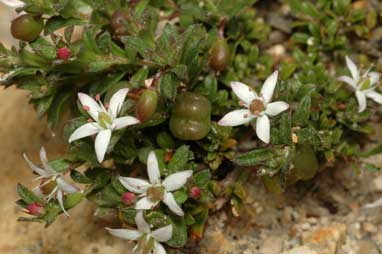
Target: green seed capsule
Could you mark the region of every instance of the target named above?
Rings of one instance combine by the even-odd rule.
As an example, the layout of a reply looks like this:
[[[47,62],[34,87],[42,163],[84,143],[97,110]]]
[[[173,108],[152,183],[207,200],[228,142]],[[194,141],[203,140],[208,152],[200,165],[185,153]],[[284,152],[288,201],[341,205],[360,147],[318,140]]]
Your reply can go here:
[[[149,90],[144,91],[140,97],[137,103],[136,108],[136,115],[139,120],[143,122],[149,120],[156,110],[158,102],[158,97],[157,93],[153,90],[147,89]]]
[[[40,17],[34,16],[30,14],[23,14],[14,19],[11,24],[11,33],[14,38],[25,41],[29,42],[33,41],[38,38],[40,34],[43,29],[44,24],[42,18]]]
[[[186,92],[178,95],[173,109],[172,115],[170,119],[170,129],[173,135],[177,138],[183,140],[199,140],[203,138],[207,135],[210,130],[211,120],[210,121],[211,113],[211,105],[208,99],[202,95],[195,93],[190,92]]]
[[[229,62],[230,53],[228,45],[225,39],[224,39],[219,38],[213,45],[210,52],[211,55],[210,60],[210,66],[216,71],[221,71],[225,70]]]
[[[291,185],[300,180],[309,180],[315,176],[319,168],[319,164],[314,151],[311,145],[305,144],[304,145],[300,145],[296,148],[296,152],[292,160],[293,167],[291,169],[286,175],[287,185]]]

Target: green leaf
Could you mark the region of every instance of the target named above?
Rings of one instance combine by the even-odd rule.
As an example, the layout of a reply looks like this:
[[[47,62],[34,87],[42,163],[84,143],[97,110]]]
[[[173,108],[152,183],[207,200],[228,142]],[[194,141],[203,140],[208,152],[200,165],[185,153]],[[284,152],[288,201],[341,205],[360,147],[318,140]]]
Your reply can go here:
[[[203,188],[206,188],[208,185],[211,178],[211,174],[210,170],[207,169],[199,172],[198,172],[193,176],[196,186]]]
[[[72,208],[79,204],[84,198],[84,196],[81,192],[77,192],[77,193],[68,194],[65,196],[64,205],[65,208],[68,209]]]
[[[87,23],[87,21],[86,20],[74,19],[66,19],[60,16],[56,16],[51,18],[46,22],[44,29],[44,34],[47,35],[54,32],[59,29],[62,28],[70,26],[83,25]]]
[[[64,112],[67,108],[67,104],[73,93],[69,92],[65,92],[67,93],[61,93],[60,96],[56,96],[48,112],[48,119],[49,125],[53,127],[57,126],[61,119],[61,117]]]
[[[176,96],[177,92],[177,87],[179,83],[179,82],[176,77],[173,73],[166,73],[160,78],[159,83],[159,90],[160,94],[163,99],[171,101],[175,101]]]
[[[31,47],[35,53],[41,56],[50,60],[52,60],[56,59],[56,47],[54,46],[49,42],[45,39],[41,37],[38,38],[38,39],[31,43],[30,44]]]
[[[303,126],[307,125],[309,120],[311,109],[311,97],[308,95],[307,95],[303,97],[298,106],[297,109],[293,115],[293,122],[294,126]]]
[[[97,196],[97,200],[96,198],[96,204],[102,207],[114,207],[118,205],[121,201],[121,195],[115,191],[115,189],[110,185],[108,185],[95,195]]]
[[[50,166],[57,172],[63,172],[69,168],[70,166],[70,162],[64,159],[57,159],[55,160],[49,161]]]
[[[169,172],[169,174],[173,174],[173,173],[185,170],[187,163],[190,157],[190,153],[189,146],[185,145],[182,145],[177,149],[172,157],[171,161],[168,164],[167,168]]]
[[[40,197],[39,197],[34,193],[33,192],[28,190],[27,188],[20,184],[18,184],[17,187],[17,192],[20,197],[24,202],[28,204],[28,205],[36,202],[40,204],[44,203],[43,202]]]
[[[256,149],[249,152],[244,153],[240,154],[234,158],[234,163],[240,166],[252,166],[259,165],[267,161],[272,159],[274,155],[272,151],[270,149],[264,148],[259,148],[261,149]]]
[[[314,146],[317,146],[321,144],[321,140],[319,134],[316,129],[310,126],[307,127],[296,131],[296,134],[298,138],[298,142],[303,144],[306,143],[310,144]]]
[[[71,170],[70,173],[70,175],[73,180],[74,181],[78,183],[85,184],[89,184],[93,182],[92,180],[81,173],[75,170]]]
[[[173,193],[173,194],[176,201],[179,205],[181,205],[186,202],[188,198],[188,194],[183,190],[180,190]]]
[[[172,215],[171,218],[172,223],[173,227],[173,234],[172,238],[168,241],[166,243],[171,247],[181,247],[185,246],[188,240],[187,228],[186,223],[184,217],[180,217]]]

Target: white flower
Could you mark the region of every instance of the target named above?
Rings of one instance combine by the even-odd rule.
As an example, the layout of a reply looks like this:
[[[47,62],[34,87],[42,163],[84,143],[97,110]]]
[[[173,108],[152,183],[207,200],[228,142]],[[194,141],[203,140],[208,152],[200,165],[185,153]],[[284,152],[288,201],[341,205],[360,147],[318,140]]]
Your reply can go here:
[[[0,0],[2,3],[10,7],[15,8],[23,7],[25,4],[24,2],[16,0]]]
[[[52,191],[46,197],[48,201],[54,196],[55,196],[61,208],[66,215],[69,216],[64,207],[63,200],[65,192],[66,193],[70,194],[78,191],[78,188],[66,182],[64,178],[62,173],[56,172],[49,163],[46,154],[44,147],[42,147],[40,151],[40,159],[42,163],[42,168],[37,166],[28,159],[25,153],[22,155],[27,162],[29,166],[33,171],[39,175],[35,180],[43,180],[41,184],[34,189],[34,193],[41,195],[41,188],[50,183],[54,181],[56,185]]]
[[[359,112],[363,112],[367,107],[367,103],[366,99],[369,98],[373,100],[379,104],[382,104],[382,95],[376,92],[375,91],[378,81],[380,80],[381,74],[376,72],[371,72],[367,71],[361,76],[359,71],[357,67],[354,63],[350,58],[346,56],[346,63],[349,70],[351,74],[351,77],[347,76],[341,76],[337,78],[340,81],[347,83],[355,92],[356,97],[359,105]]]
[[[137,245],[133,249],[132,253],[145,253],[162,254],[166,254],[166,251],[160,242],[166,242],[172,238],[173,230],[172,224],[160,228],[153,231],[151,231],[150,226],[144,219],[142,211],[138,211],[136,215],[135,221],[139,230],[119,229],[114,229],[106,228],[109,232],[111,234],[117,237],[128,240],[138,241]]]
[[[146,180],[128,177],[119,177],[120,183],[130,191],[134,193],[140,194],[141,199],[135,204],[135,209],[140,210],[148,210],[153,208],[161,201],[167,205],[172,212],[180,216],[184,216],[184,213],[176,202],[172,192],[181,188],[186,184],[188,178],[192,176],[193,171],[189,170],[178,172],[168,176],[162,182],[161,180],[158,162],[154,151],[150,151],[147,161],[147,169],[150,182],[146,181]]]
[[[272,102],[271,101],[277,81],[278,75],[278,71],[275,71],[272,75],[267,78],[262,88],[259,97],[257,94],[252,88],[240,82],[231,82],[231,87],[233,91],[240,100],[240,105],[244,106],[246,109],[235,110],[225,115],[218,123],[220,126],[236,126],[249,123],[256,118],[256,133],[260,140],[268,144],[270,140],[270,121],[268,116],[275,116],[289,108],[287,103],[282,101]]]
[[[111,98],[107,110],[101,102],[98,103],[92,98],[86,94],[82,93],[78,93],[79,100],[84,108],[95,122],[90,122],[83,125],[73,132],[69,139],[69,143],[76,140],[92,135],[97,134],[95,141],[95,149],[98,161],[101,163],[103,160],[111,138],[112,132],[140,122],[137,118],[129,116],[117,117],[121,109],[126,96],[129,90],[128,88],[118,90]]]

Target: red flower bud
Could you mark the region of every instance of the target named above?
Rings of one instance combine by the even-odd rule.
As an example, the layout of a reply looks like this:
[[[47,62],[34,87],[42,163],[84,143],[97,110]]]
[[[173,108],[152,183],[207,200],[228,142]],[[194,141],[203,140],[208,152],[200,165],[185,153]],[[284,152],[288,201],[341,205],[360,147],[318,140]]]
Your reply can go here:
[[[191,198],[195,199],[199,199],[201,195],[202,190],[198,187],[194,186],[196,187],[192,187],[189,194]]]
[[[30,215],[38,216],[42,214],[43,214],[44,209],[43,208],[40,204],[36,203],[31,203],[33,204],[30,204],[26,207],[27,213],[32,214]]]
[[[134,193],[130,192],[126,192],[122,194],[122,200],[125,204],[130,205],[135,202],[136,196]]]
[[[63,60],[67,60],[71,56],[71,52],[69,48],[65,47],[60,47],[62,48],[57,49],[57,58]]]

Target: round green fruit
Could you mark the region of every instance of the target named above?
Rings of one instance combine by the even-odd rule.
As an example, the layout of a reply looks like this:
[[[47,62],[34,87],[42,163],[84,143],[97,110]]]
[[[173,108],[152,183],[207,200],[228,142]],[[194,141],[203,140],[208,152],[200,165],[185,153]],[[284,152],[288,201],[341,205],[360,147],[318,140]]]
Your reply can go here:
[[[210,52],[210,66],[216,71],[221,71],[225,70],[229,62],[230,54],[229,48],[227,43],[225,39],[219,38],[213,45]]]
[[[210,130],[211,120],[211,105],[208,99],[202,95],[195,93],[190,92],[186,92],[178,95],[174,106],[170,120],[170,129],[172,134],[177,138],[183,140],[199,140],[203,138],[207,135]]]
[[[297,145],[295,155],[293,156],[292,163],[293,167],[286,173],[286,184],[291,185],[295,183],[300,180],[309,180],[313,178],[317,173],[319,168],[319,164],[314,150],[312,146],[308,144]]]
[[[11,33],[14,38],[25,41],[30,42],[36,40],[39,36],[44,27],[44,23],[41,17],[39,16],[34,16],[30,14],[23,14],[14,19],[11,24]]]
[[[156,110],[158,102],[158,97],[157,93],[153,90],[148,89],[143,92],[138,101],[136,107],[136,115],[139,120],[143,122],[149,120]]]

